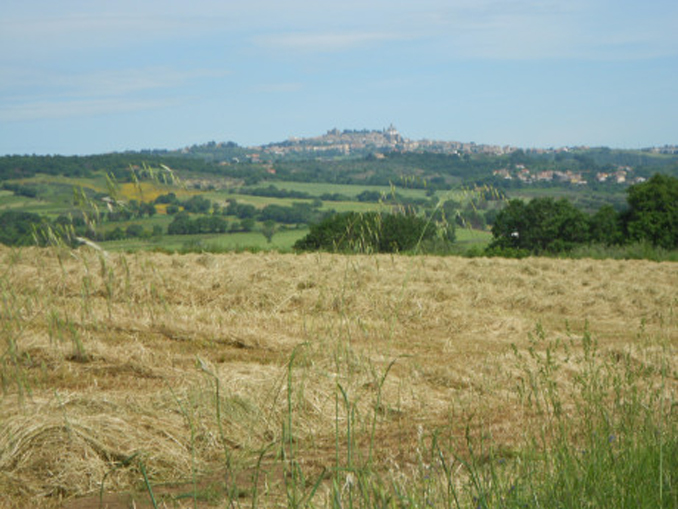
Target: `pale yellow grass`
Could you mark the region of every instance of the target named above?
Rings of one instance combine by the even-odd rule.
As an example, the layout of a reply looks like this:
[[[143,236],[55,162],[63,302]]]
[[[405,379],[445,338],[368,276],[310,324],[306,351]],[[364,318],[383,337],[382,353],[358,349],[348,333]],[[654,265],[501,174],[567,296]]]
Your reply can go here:
[[[312,472],[335,466],[337,452],[346,462],[347,404],[354,410],[358,460],[366,459],[373,415],[377,415],[373,453],[378,469],[406,469],[414,463],[422,435],[444,430],[456,437],[471,420],[508,448],[514,446],[529,419],[516,406],[517,371],[510,344],[524,349],[538,322],[551,338],[581,337],[586,325],[608,354],[630,353],[640,364],[669,364],[668,390],[675,394],[678,269],[675,264],[632,261],[463,259],[427,257],[251,254],[197,255],[103,254],[90,250],[70,251],[29,249],[14,251],[0,249],[4,393],[0,401],[0,505],[55,506],[98,492],[104,475],[132,455],[143,461],[152,484],[178,483],[224,476],[227,458],[246,490],[259,452],[271,445],[264,464],[273,465],[291,405],[300,461]],[[106,491],[119,492],[143,488],[138,467],[124,466],[106,476]],[[272,466],[265,473],[269,487],[281,481]],[[288,388],[288,365],[294,352],[292,386]],[[380,383],[393,360],[394,364],[380,390]],[[217,378],[220,390],[219,407],[215,401]]]

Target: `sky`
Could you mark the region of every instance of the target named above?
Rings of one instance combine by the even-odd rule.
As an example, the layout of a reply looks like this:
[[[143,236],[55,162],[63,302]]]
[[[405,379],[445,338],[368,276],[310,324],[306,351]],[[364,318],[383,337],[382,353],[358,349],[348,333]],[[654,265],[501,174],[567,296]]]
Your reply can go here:
[[[331,129],[381,129],[393,124],[405,138],[456,141],[534,148],[589,145],[631,149],[678,143],[678,1],[666,0],[237,0],[4,0],[0,6],[0,154],[91,154],[140,149],[172,149],[214,141],[232,141],[245,147],[322,134]]]

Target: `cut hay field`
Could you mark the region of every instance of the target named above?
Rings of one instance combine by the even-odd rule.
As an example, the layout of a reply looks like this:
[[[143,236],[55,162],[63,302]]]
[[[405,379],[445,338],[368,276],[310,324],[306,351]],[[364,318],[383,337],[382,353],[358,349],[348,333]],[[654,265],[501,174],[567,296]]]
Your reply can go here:
[[[678,369],[678,265],[638,261],[458,258],[264,253],[167,255],[154,253],[123,254],[81,250],[0,248],[1,381],[0,412],[0,507],[426,507],[506,507],[495,502],[520,495],[528,479],[540,479],[549,468],[540,455],[555,443],[555,422],[581,451],[587,425],[602,415],[611,426],[603,441],[628,444],[641,426],[631,421],[641,404],[658,425],[650,435],[661,447],[659,475],[637,481],[654,487],[659,500],[676,501],[675,480],[675,458]],[[527,477],[522,468],[539,463],[544,468]]]

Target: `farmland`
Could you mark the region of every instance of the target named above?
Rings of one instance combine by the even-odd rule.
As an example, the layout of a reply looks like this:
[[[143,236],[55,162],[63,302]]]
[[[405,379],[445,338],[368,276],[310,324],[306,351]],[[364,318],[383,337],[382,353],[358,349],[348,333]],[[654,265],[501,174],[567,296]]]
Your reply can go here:
[[[268,158],[256,152],[235,147],[210,144],[187,151],[109,154],[74,157],[50,156],[7,156],[0,158],[0,210],[37,214],[49,221],[74,224],[77,234],[104,244],[105,249],[124,249],[125,239],[130,249],[183,250],[208,245],[210,249],[290,250],[297,237],[289,231],[307,228],[333,212],[386,212],[404,208],[421,216],[432,216],[437,206],[462,230],[471,229],[487,234],[499,210],[512,198],[566,198],[590,215],[605,205],[612,205],[618,210],[624,209],[626,187],[609,177],[614,168],[621,168],[629,183],[638,182],[657,171],[674,174],[675,158],[644,153],[591,150],[583,154],[544,154],[516,152],[510,155],[405,153],[391,151],[333,159]],[[192,221],[202,216],[218,216],[220,225],[189,232],[182,228],[172,234],[192,234],[192,240],[169,238],[168,227],[187,201],[196,198],[210,200],[206,210],[188,210]],[[251,233],[263,233],[266,220],[277,224],[273,242],[263,241]],[[464,253],[468,247],[461,243],[452,252]],[[169,193],[175,197],[176,204],[163,200]],[[486,234],[484,244],[473,243],[481,250],[490,240]],[[243,208],[255,207],[241,214],[234,203]],[[545,180],[545,175],[557,175],[558,179]],[[590,186],[571,183],[588,181]],[[222,234],[216,242],[213,233]]]
[[[494,187],[427,188],[422,180],[395,179],[391,185],[374,185],[425,159],[397,156],[374,167],[389,172],[367,182],[359,175],[374,160],[329,164],[326,183],[313,161],[298,167],[308,181],[277,179],[272,167],[247,163],[222,167],[231,174],[183,171],[180,179],[162,182],[147,165],[101,171],[86,166],[60,174],[10,172],[0,191],[0,211],[35,213],[57,225],[68,223],[93,240],[73,250],[58,236],[44,248],[0,246],[0,346],[0,507],[454,507],[598,507],[611,497],[629,507],[677,506],[678,436],[676,409],[678,331],[675,264],[645,260],[591,260],[597,248],[606,257],[669,259],[646,244],[578,246],[578,260],[530,257],[519,260],[479,257],[492,238],[487,225],[509,199]],[[424,218],[441,212],[457,222],[455,241],[444,254],[466,254],[474,258],[418,255],[420,246],[404,255],[291,254],[292,247],[316,221],[334,212],[385,212],[406,209]],[[603,203],[620,205],[624,190],[563,188],[518,188],[512,194],[534,200],[560,195],[593,212]],[[296,162],[276,167],[283,176],[294,175]],[[340,169],[353,172],[351,179],[339,180]]]
[[[0,424],[0,506],[7,507],[334,507],[492,507],[521,496],[549,473],[550,447],[574,446],[571,469],[588,457],[598,458],[600,488],[571,490],[580,506],[601,504],[607,489],[623,487],[629,507],[642,495],[650,507],[676,504],[676,420],[678,324],[676,314],[678,279],[675,264],[644,261],[525,259],[521,260],[415,256],[252,253],[202,254],[123,253],[55,248],[0,249],[2,338]],[[626,472],[636,472],[627,452],[660,451],[642,464],[634,482],[602,482],[610,473],[606,457],[618,458]],[[582,456],[602,430],[605,454]]]
[[[313,211],[317,217],[335,212],[385,212],[405,200],[414,200],[434,206],[437,201],[453,199],[462,204],[468,203],[473,194],[466,191],[447,191],[427,196],[425,190],[394,187],[322,183],[276,182],[263,181],[255,186],[218,188],[220,179],[211,179],[205,182],[190,179],[169,184],[152,181],[121,182],[111,185],[102,173],[91,177],[71,177],[38,174],[33,177],[8,181],[10,185],[18,185],[31,190],[36,196],[24,196],[0,190],[0,211],[11,210],[38,214],[53,221],[60,217],[77,218],[84,215],[95,222],[95,231],[103,248],[112,251],[141,249],[175,251],[194,251],[265,250],[290,251],[293,244],[307,232],[309,218],[295,224],[278,223],[271,243],[261,234],[262,222],[253,220],[247,228],[241,227],[238,216],[226,216],[228,204],[234,201],[259,213],[267,207],[277,207],[284,211],[296,206],[306,207],[307,212]],[[230,231],[218,234],[205,232],[188,235],[167,235],[168,228],[175,216],[167,212],[168,203],[156,203],[157,198],[172,192],[180,201],[197,197],[207,199],[217,212],[210,208],[204,213],[222,217]],[[461,227],[458,237],[459,252],[474,245],[482,247],[490,241],[489,231]],[[154,204],[154,215],[132,214],[105,217],[111,208],[102,198],[113,195],[117,203],[116,210],[129,210],[130,204]],[[307,198],[261,196],[253,193],[265,188],[272,188],[282,193],[289,192],[306,193]],[[140,236],[132,236],[124,234],[131,226],[147,233]],[[366,201],[358,199],[361,193],[370,193],[383,199]],[[320,200],[320,196],[334,196],[333,200]],[[117,229],[121,235],[111,235]]]

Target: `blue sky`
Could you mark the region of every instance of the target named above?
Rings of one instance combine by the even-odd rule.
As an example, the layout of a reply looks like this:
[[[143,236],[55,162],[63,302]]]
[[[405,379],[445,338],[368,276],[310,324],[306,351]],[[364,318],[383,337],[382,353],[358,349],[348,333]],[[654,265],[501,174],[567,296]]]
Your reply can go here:
[[[632,148],[678,143],[678,3],[674,0],[533,0],[190,0],[4,0],[0,9],[0,154],[87,154],[148,148],[176,148],[209,141],[232,141],[247,146],[322,134],[329,129],[380,129],[393,123],[405,137],[535,147],[584,145]]]

